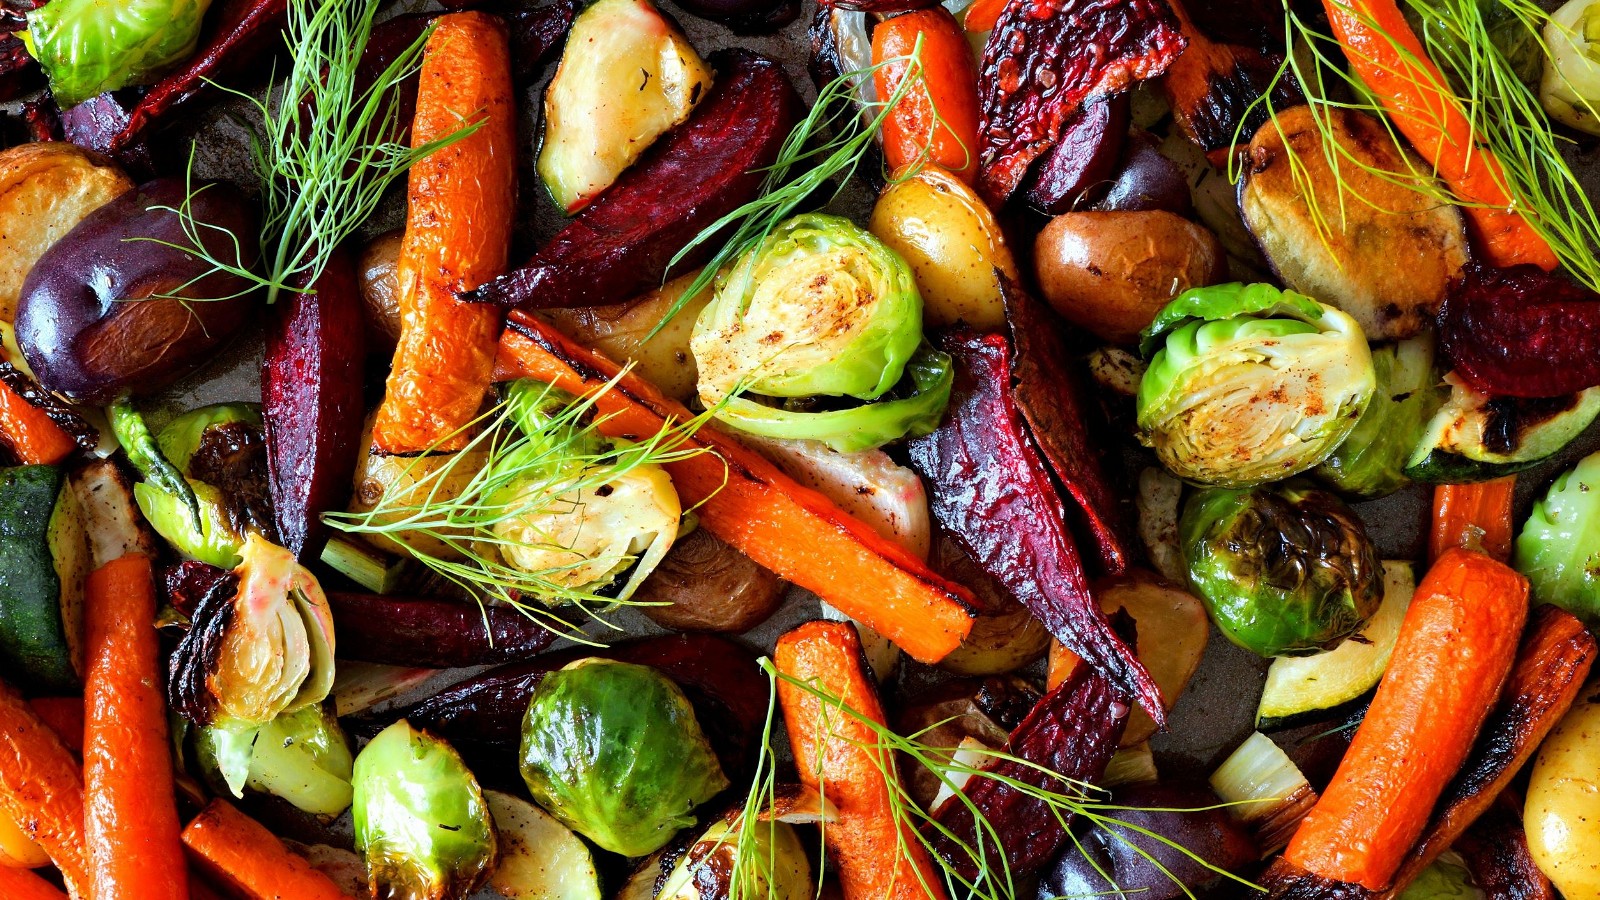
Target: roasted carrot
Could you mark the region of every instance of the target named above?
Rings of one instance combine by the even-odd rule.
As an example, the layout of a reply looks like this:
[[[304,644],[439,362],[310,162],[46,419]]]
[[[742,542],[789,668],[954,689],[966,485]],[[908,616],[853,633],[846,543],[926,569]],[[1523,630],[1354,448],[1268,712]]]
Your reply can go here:
[[[921,559],[845,513],[824,496],[795,482],[768,460],[709,426],[700,429],[682,449],[709,450],[665,465],[685,504],[697,504],[701,523],[710,532],[785,579],[812,591],[840,610],[878,632],[919,661],[935,662],[954,650],[972,629],[971,592],[935,574]],[[610,435],[636,438],[658,433],[668,421],[683,423],[693,415],[631,372],[602,394],[595,393],[620,372],[618,365],[572,342],[544,322],[515,311],[501,344],[496,380],[530,377],[578,395],[595,395],[601,430]]]
[[[77,449],[75,441],[42,410],[29,403],[8,385],[0,383],[0,437],[24,464],[56,464]]]
[[[1387,887],[1427,824],[1436,800],[1468,755],[1509,674],[1528,607],[1528,581],[1508,567],[1481,554],[1455,548],[1441,556],[1418,587],[1407,612],[1390,663],[1366,715],[1328,788],[1303,822],[1280,861],[1313,876],[1361,886],[1376,891]]]
[[[1463,208],[1489,261],[1500,267],[1531,262],[1548,271],[1560,264],[1550,246],[1519,212],[1501,163],[1474,135],[1471,121],[1456,99],[1446,92],[1447,82],[1410,27],[1395,0],[1323,0],[1334,33],[1342,45],[1353,70],[1380,100],[1392,121],[1459,198],[1471,204]]]
[[[1046,681],[1047,691],[1052,691],[1071,676],[1083,664],[1083,659],[1058,641],[1052,641],[1049,648],[1047,662],[1047,677]]]
[[[831,862],[837,867],[844,900],[945,900],[942,884],[927,853],[908,823],[895,819],[891,791],[899,790],[886,779],[897,778],[893,753],[877,746],[879,738],[866,723],[787,680],[779,679],[777,687],[800,781],[833,802],[839,817],[823,830]],[[872,680],[864,668],[858,634],[850,624],[819,621],[800,626],[778,639],[773,658],[780,675],[814,686],[860,715],[882,726],[886,720]]]
[[[963,17],[962,24],[965,31],[975,33],[981,33],[993,30],[1009,0],[975,0],[966,10]]]
[[[920,42],[922,84],[910,88],[885,119],[881,132],[886,160],[891,171],[925,158],[970,183],[976,175],[979,119],[978,77],[972,51],[962,27],[948,10],[936,6],[887,19],[872,30],[872,58],[875,65],[874,82],[880,99],[890,99],[910,70],[908,58]]]
[[[10,900],[66,900],[66,895],[41,877],[25,869],[17,869],[0,867],[0,896]]]
[[[66,746],[75,753],[81,753],[83,749],[84,727],[84,700],[78,697],[42,697],[30,699],[28,703],[36,715],[53,730]]]
[[[1516,476],[1512,475],[1491,481],[1471,484],[1446,484],[1435,487],[1434,510],[1430,546],[1432,560],[1440,558],[1446,550],[1456,547],[1479,550],[1492,558],[1503,562],[1509,559],[1513,534],[1512,507]]]
[[[0,811],[15,821],[30,838],[42,847],[60,872],[73,898],[89,897],[90,871],[84,836],[84,802],[82,772],[76,759],[51,729],[42,722],[12,688],[0,684]]]
[[[179,838],[180,826],[177,810],[157,633],[154,624],[157,606],[150,559],[142,554],[127,554],[94,570],[88,577],[85,590],[85,677],[84,794],[86,842],[92,862],[92,896],[97,900],[134,898],[145,900],[187,900],[186,868]]]
[[[412,130],[412,143],[418,147],[451,135],[467,123],[477,123],[479,130],[421,160],[409,173],[408,218],[396,274],[402,331],[373,434],[377,449],[393,453],[459,448],[468,437],[462,431],[478,414],[488,388],[502,312],[491,304],[468,304],[457,299],[457,292],[473,289],[503,273],[507,263],[515,199],[516,120],[507,31],[501,19],[474,11],[441,16],[426,46]]]
[[[197,862],[218,885],[247,900],[351,900],[327,876],[316,870],[304,859],[291,851],[268,830],[221,799],[212,801],[182,832],[182,841]]]

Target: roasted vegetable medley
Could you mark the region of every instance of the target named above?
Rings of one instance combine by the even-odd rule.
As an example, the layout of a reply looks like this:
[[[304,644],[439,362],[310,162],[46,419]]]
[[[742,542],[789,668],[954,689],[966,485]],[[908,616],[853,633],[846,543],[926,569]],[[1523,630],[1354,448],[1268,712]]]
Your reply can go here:
[[[13,0],[0,9],[0,900],[1054,900],[1072,897],[1600,900],[1600,168],[1600,1],[1486,0]]]

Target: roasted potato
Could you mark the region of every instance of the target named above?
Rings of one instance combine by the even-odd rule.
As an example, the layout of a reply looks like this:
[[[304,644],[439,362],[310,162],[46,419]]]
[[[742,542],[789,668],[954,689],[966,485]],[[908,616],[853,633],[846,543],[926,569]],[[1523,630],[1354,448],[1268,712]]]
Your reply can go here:
[[[754,627],[767,619],[780,606],[786,584],[776,576],[701,527],[675,542],[670,552],[634,595],[635,602],[667,604],[642,607],[644,613],[658,624],[671,630],[739,633]]]
[[[467,458],[458,458],[462,454],[437,454],[412,457],[381,454],[373,450],[372,431],[374,415],[369,415],[361,439],[362,457],[356,470],[349,512],[368,513],[387,501],[387,510],[401,509],[391,517],[380,516],[379,521],[405,518],[405,505],[421,504],[431,496],[436,501],[444,501],[460,494],[487,462],[487,453],[480,449],[465,451]],[[408,547],[440,558],[458,560],[462,556],[443,541],[429,535],[409,532],[398,537],[374,536],[367,538],[372,545],[383,551],[404,554]],[[451,467],[447,476],[428,479],[429,474],[447,466]]]
[[[1535,864],[1567,898],[1600,897],[1600,792],[1600,680],[1590,682],[1579,695],[1579,699],[1543,743],[1533,767],[1525,799],[1524,822],[1529,848]]]
[[[899,709],[892,724],[899,734],[920,734],[922,744],[936,749],[938,756],[948,758],[952,749],[960,746],[964,738],[972,738],[993,749],[1004,748],[1012,731],[1043,696],[1034,685],[1016,675],[949,681],[934,687]],[[908,791],[924,809],[930,808],[931,801],[939,794],[942,783],[938,775],[926,767],[908,762],[902,770]]]
[[[994,330],[1004,326],[1005,312],[994,270],[998,269],[1014,281],[1017,277],[1016,265],[993,214],[971,188],[946,171],[927,164],[913,178],[887,187],[876,202],[867,228],[909,263],[923,300],[925,321],[935,327],[963,321],[977,330]]]
[[[379,236],[364,248],[358,263],[358,272],[364,313],[374,346],[392,351],[399,339],[401,325],[398,282],[396,275],[404,234],[403,230],[395,230]]]
[[[972,561],[952,536],[940,532],[934,540],[931,562],[936,572],[972,589],[985,608],[975,619],[972,630],[959,647],[939,663],[941,668],[960,675],[998,675],[1018,670],[1039,658],[1051,644],[1049,632],[1002,586]]]
[[[94,210],[134,187],[133,182],[115,165],[67,142],[28,143],[0,152],[0,234],[0,319],[13,322],[24,279],[41,255]]]
[[[1357,320],[1371,341],[1413,337],[1435,316],[1448,284],[1469,258],[1463,217],[1459,209],[1416,190],[1416,182],[1428,179],[1426,164],[1414,154],[1399,149],[1384,125],[1371,115],[1328,107],[1322,112],[1340,147],[1336,169],[1327,160],[1322,129],[1308,106],[1287,110],[1261,127],[1250,144],[1239,195],[1243,219],[1286,286],[1343,310]],[[1373,172],[1398,173],[1388,177]]]
[[[686,401],[695,396],[698,371],[689,343],[696,319],[712,297],[709,288],[696,296],[651,340],[644,340],[689,287],[698,273],[692,272],[670,282],[658,289],[624,303],[607,306],[544,310],[543,314],[564,334],[618,362],[634,361],[638,374],[676,400]]]
[[[1216,236],[1204,227],[1164,210],[1115,212],[1075,212],[1056,217],[1040,232],[1035,245],[1035,263],[1040,286],[1047,301],[1065,318],[1106,341],[1118,344],[1134,344],[1140,332],[1171,299],[1188,288],[1217,283],[1226,272],[1226,259]]]

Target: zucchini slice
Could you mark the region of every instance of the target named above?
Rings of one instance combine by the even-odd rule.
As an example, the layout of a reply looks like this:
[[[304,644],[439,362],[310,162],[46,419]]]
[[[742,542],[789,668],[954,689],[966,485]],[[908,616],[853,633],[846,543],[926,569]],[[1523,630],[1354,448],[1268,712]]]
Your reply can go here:
[[[1543,399],[1489,397],[1470,388],[1451,374],[1444,379],[1451,389],[1450,397],[1424,429],[1424,435],[1404,469],[1407,476],[1422,483],[1466,483],[1489,480],[1528,469],[1565,447],[1600,415],[1600,388],[1592,388],[1567,397]]]
[[[81,509],[58,468],[47,466],[24,466],[0,470],[0,656],[12,672],[26,679],[31,688],[49,691],[68,691],[78,686],[82,662],[82,614],[84,581],[90,567]]]
[[[1258,730],[1271,730],[1289,725],[1314,714],[1326,714],[1364,695],[1377,684],[1387,666],[1417,583],[1412,562],[1384,560],[1384,595],[1379,608],[1361,632],[1330,651],[1306,657],[1279,657],[1271,664],[1255,722]]]

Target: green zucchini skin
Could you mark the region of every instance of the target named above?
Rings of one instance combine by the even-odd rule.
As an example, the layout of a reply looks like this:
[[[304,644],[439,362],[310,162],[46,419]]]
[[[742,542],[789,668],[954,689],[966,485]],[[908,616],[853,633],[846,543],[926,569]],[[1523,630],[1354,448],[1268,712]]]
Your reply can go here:
[[[53,466],[22,466],[0,470],[0,656],[8,670],[30,690],[69,691],[80,685],[61,614],[62,589],[49,539],[51,519],[64,483],[63,473]]]

